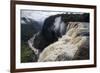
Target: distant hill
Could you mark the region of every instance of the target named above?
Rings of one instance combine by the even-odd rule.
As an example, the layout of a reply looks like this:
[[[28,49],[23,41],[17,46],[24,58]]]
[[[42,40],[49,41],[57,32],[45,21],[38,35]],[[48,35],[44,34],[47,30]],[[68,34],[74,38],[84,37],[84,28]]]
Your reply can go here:
[[[41,30],[41,24],[40,24],[36,21],[32,19],[24,17],[22,17],[21,20],[21,39],[22,41],[26,41],[30,39],[35,33]]]

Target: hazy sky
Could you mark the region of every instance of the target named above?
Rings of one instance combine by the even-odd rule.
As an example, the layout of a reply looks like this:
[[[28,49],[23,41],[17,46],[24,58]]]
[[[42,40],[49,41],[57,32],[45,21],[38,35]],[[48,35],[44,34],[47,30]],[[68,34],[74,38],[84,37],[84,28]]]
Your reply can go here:
[[[34,20],[43,22],[45,19],[46,18],[52,15],[61,14],[67,13],[65,12],[56,12],[50,11],[52,12],[48,11],[50,12],[46,11],[38,11],[26,10],[21,10],[21,17],[26,17],[34,19]]]

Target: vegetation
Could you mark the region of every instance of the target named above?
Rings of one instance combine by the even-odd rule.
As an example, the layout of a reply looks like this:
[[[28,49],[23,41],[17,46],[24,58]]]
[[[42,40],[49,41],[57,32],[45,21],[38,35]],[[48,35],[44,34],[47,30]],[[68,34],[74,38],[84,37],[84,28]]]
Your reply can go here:
[[[25,63],[26,62],[36,62],[37,61],[36,57],[37,58],[33,51],[29,48],[27,43],[26,42],[22,42],[21,47],[21,62]]]
[[[30,39],[38,30],[39,27],[37,28],[37,27],[39,24],[36,21],[27,22],[26,20],[25,24],[21,24],[21,61],[22,63],[26,63],[26,62],[36,62],[37,59],[36,59],[37,58],[33,51],[29,48],[28,43],[27,43],[29,39]],[[25,18],[23,18],[25,22]],[[28,18],[27,18],[28,19]],[[36,26],[37,25],[37,26]],[[36,27],[36,28],[35,28]]]

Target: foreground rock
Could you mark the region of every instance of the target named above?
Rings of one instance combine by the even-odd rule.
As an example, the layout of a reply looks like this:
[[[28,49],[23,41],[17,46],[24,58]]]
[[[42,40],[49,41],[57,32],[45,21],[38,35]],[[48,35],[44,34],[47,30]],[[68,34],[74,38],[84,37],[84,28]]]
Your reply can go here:
[[[84,27],[82,23],[71,22],[68,24],[73,24],[73,26],[68,27],[68,29],[65,35],[60,38],[57,42],[53,43],[44,49],[42,53],[40,53],[39,57],[38,62],[42,62],[53,61],[61,61],[72,60],[76,60],[89,59],[89,35],[87,34],[88,32],[88,28]]]

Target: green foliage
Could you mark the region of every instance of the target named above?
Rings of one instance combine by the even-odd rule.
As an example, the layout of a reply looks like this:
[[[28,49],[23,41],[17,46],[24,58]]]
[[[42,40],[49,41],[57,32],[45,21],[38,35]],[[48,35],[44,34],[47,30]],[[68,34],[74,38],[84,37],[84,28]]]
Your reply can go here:
[[[21,24],[21,61],[22,63],[29,62],[36,62],[37,61],[37,57],[34,53],[29,47],[27,41],[37,32],[39,27],[38,26],[39,24],[35,21],[29,22],[26,21],[26,24]],[[38,28],[37,29],[37,27],[38,27]],[[37,26],[36,26],[36,25],[37,25]]]
[[[37,60],[37,58],[33,51],[28,47],[27,43],[23,42],[22,41],[21,48],[21,61],[22,63],[29,62],[36,62]]]

